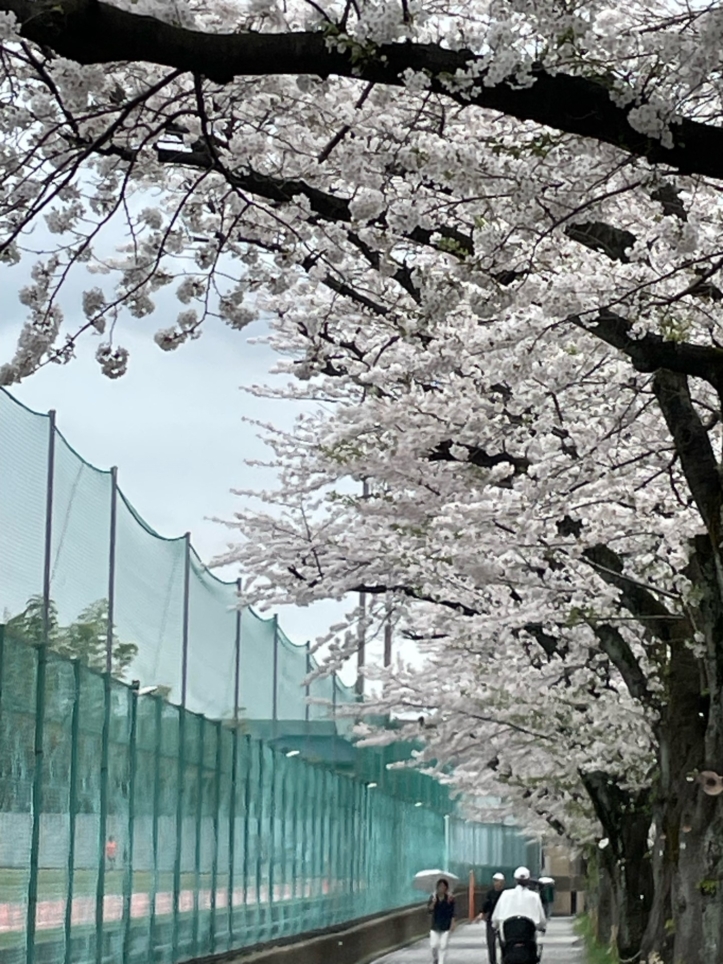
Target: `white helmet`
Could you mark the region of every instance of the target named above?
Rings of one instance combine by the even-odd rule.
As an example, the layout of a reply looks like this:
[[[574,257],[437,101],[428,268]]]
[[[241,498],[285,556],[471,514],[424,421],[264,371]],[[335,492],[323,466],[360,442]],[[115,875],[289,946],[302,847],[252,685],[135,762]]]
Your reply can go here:
[[[531,875],[529,869],[525,867],[518,867],[514,873],[514,880],[529,880]]]

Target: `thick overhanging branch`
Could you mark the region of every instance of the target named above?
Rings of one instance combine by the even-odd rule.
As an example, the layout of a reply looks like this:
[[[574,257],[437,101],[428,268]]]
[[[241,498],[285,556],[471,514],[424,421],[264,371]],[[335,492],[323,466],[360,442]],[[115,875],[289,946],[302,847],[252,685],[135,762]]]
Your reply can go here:
[[[585,772],[580,770],[580,778],[592,803],[595,813],[609,838],[613,854],[617,860],[625,857],[622,844],[623,829],[627,821],[635,814],[652,819],[651,789],[644,789],[635,793],[622,789],[617,779],[602,771]]]
[[[717,464],[708,433],[695,408],[690,395],[687,377],[681,373],[661,369],[655,376],[653,386],[656,397],[675,445],[675,449],[692,495],[702,518],[716,545],[718,540],[722,499],[721,482]]]
[[[672,644],[691,639],[694,631],[687,617],[671,612],[655,596],[652,592],[641,585],[638,581],[627,576],[624,572],[623,560],[615,551],[604,545],[598,544],[583,551],[582,556],[596,571],[603,580],[620,591],[620,602],[633,616],[639,619],[645,630],[667,644]]]
[[[600,644],[602,649],[621,675],[631,696],[647,706],[654,705],[655,701],[653,695],[647,686],[647,678],[633,652],[630,646],[617,628],[608,624],[592,625],[593,631]]]
[[[164,65],[206,77],[222,85],[240,76],[300,75],[349,77],[381,85],[404,86],[404,71],[425,72],[431,90],[462,105],[490,109],[509,116],[612,145],[655,164],[664,164],[687,174],[700,174],[719,179],[723,178],[723,128],[684,119],[671,125],[672,146],[665,147],[661,142],[635,130],[628,120],[628,110],[612,102],[607,84],[591,78],[548,73],[540,65],[533,69],[535,82],[527,88],[504,82],[487,87],[483,82],[484,72],[472,88],[458,89],[450,81],[459,70],[464,71],[479,60],[471,51],[446,49],[438,44],[401,43],[368,48],[365,58],[353,57],[351,46],[346,50],[328,44],[322,32],[209,34],[170,24],[93,0],[0,0],[0,10],[16,14],[25,37],[81,64],[140,62]]]
[[[569,321],[627,355],[638,372],[653,373],[665,369],[680,375],[701,378],[723,395],[723,349],[692,344],[686,342],[665,340],[662,336],[650,332],[638,338],[632,337],[632,322],[611,311],[603,310],[594,321],[586,322],[575,316],[570,317]]]

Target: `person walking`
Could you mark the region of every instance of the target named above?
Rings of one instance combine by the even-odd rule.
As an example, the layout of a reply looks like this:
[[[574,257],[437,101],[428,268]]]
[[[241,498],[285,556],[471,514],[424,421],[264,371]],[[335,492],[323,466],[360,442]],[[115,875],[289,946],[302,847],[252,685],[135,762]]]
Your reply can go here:
[[[105,849],[106,862],[109,869],[114,869],[117,855],[118,846],[112,834],[107,841]]]
[[[493,875],[493,886],[487,892],[483,901],[481,913],[475,918],[475,923],[484,920],[486,924],[486,934],[489,964],[496,964],[497,936],[492,924],[493,914],[498,901],[504,891],[505,881],[504,873],[498,872]]]
[[[533,928],[533,936],[536,931],[544,932],[547,923],[539,893],[530,888],[530,871],[525,867],[520,867],[515,872],[514,876],[516,885],[513,889],[504,891],[497,902],[492,917],[492,922],[495,929],[499,934],[502,947],[502,958],[505,959],[505,922],[510,919],[518,917],[527,918]]]
[[[455,899],[449,892],[449,885],[447,880],[443,878],[437,881],[436,892],[430,898],[428,904],[428,910],[432,917],[430,935],[430,944],[433,964],[445,964],[446,953],[450,936],[456,925]]]

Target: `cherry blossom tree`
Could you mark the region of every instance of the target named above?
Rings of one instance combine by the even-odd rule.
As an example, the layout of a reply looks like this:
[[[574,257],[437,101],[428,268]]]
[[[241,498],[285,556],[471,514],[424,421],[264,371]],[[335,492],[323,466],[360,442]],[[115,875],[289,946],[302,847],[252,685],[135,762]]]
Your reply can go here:
[[[0,0],[3,111],[0,115],[0,257],[32,275],[20,294],[29,313],[14,357],[0,367],[0,383],[11,384],[46,363],[70,361],[79,337],[96,334],[100,366],[112,378],[125,372],[124,320],[152,316],[156,291],[174,285],[180,306],[176,322],[154,333],[160,348],[170,350],[198,337],[212,316],[240,330],[266,306],[276,315],[274,338],[296,380],[288,394],[324,400],[326,413],[302,423],[293,440],[275,436],[284,516],[243,521],[251,540],[235,556],[270,586],[267,597],[301,602],[359,591],[406,608],[410,635],[454,647],[479,622],[496,633],[480,637],[527,679],[540,659],[611,679],[643,717],[654,744],[655,897],[643,949],[703,964],[723,947],[723,815],[693,777],[723,757],[723,590],[720,553],[721,471],[720,186],[723,175],[720,51],[723,17],[717,5],[633,1],[623,7],[545,0],[347,2]],[[589,783],[595,753],[608,760],[591,735],[576,772]],[[347,480],[369,479],[372,496],[363,500],[350,493]],[[332,647],[332,658],[342,659],[354,633]]]
[[[492,822],[510,814],[525,830],[541,834],[547,841],[560,837],[599,866],[597,890],[589,896],[600,908],[610,904],[611,915],[597,914],[599,938],[610,941],[614,924],[621,954],[634,954],[640,947],[652,900],[652,878],[648,840],[652,817],[651,799],[655,762],[654,726],[628,694],[624,683],[596,656],[588,651],[578,664],[555,654],[551,660],[528,658],[519,646],[500,652],[494,636],[486,639],[484,622],[475,621],[441,644],[425,643],[431,657],[423,669],[402,664],[374,675],[385,682],[382,697],[368,700],[371,712],[411,716],[402,735],[425,745],[413,763],[456,787],[471,817]],[[400,736],[396,729],[390,734],[371,730],[366,743]],[[498,799],[490,810],[488,798]]]

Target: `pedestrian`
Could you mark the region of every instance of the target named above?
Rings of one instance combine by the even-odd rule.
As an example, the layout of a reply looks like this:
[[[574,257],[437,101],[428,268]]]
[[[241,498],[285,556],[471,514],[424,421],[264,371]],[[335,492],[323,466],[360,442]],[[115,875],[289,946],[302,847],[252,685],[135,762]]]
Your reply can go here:
[[[550,917],[550,912],[554,903],[554,892],[555,890],[553,878],[542,878],[540,881],[540,887],[539,891],[546,919]]]
[[[524,867],[520,867],[515,872],[514,876],[516,885],[514,889],[504,891],[496,903],[492,919],[495,930],[499,933],[502,946],[502,956],[505,961],[505,922],[513,918],[526,918],[532,931],[531,950],[535,948],[534,936],[536,931],[544,932],[547,923],[539,893],[530,888],[530,871]],[[537,954],[534,950],[534,958],[531,953],[531,959],[537,960]]]
[[[455,899],[449,892],[449,882],[443,878],[437,881],[435,894],[430,897],[428,904],[428,910],[432,917],[430,935],[430,943],[433,964],[445,964],[446,952],[450,936],[456,925],[455,904]]]
[[[108,839],[105,849],[106,862],[109,869],[114,869],[117,855],[117,843],[112,835]]]
[[[493,875],[493,886],[487,892],[483,901],[481,913],[475,918],[475,923],[484,920],[486,924],[486,933],[489,964],[496,964],[497,936],[492,924],[492,917],[498,901],[504,891],[505,881],[504,873],[498,872]]]

